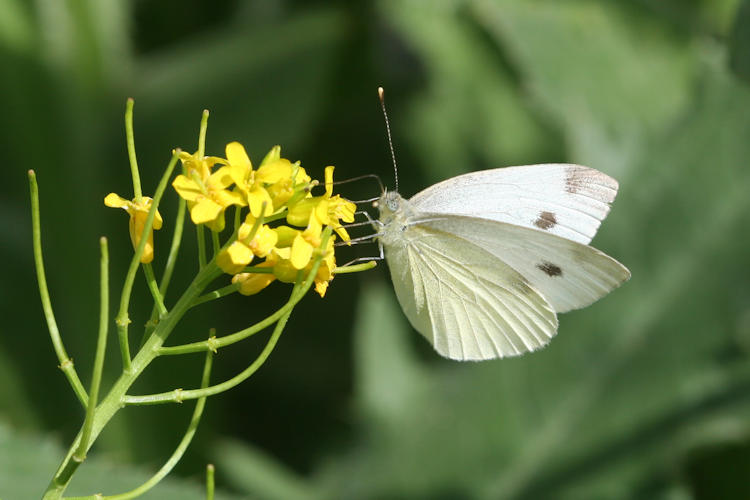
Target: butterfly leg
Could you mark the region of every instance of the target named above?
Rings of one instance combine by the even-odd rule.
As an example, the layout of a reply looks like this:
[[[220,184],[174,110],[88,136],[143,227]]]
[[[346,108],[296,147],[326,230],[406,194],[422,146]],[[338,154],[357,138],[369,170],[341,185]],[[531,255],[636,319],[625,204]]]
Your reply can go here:
[[[362,262],[379,261],[384,259],[384,256],[382,254],[379,256],[372,257],[370,256],[366,257],[362,257],[356,258],[352,260],[341,266],[336,266],[342,268],[343,268],[351,266],[357,263]]]

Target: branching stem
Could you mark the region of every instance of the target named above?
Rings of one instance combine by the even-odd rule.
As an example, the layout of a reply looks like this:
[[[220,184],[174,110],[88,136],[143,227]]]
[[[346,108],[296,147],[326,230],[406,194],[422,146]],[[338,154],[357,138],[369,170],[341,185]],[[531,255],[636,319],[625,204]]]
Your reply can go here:
[[[88,396],[82,384],[76,371],[72,360],[68,355],[61,338],[52,307],[48,290],[42,252],[41,240],[40,215],[38,187],[35,172],[30,169],[28,173],[30,189],[33,242],[33,252],[41,301],[44,314],[53,346],[59,362],[59,367],[63,372],[68,380],[76,396],[85,408],[88,403]]]

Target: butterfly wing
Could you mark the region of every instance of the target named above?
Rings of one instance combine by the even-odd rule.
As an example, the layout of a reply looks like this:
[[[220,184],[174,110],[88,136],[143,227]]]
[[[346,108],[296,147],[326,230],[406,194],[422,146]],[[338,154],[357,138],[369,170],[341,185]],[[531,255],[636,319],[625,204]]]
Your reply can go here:
[[[541,230],[584,244],[590,242],[608,212],[617,192],[618,184],[616,180],[594,169],[574,164],[543,164],[500,168],[475,172],[451,178],[427,188],[410,199],[412,206],[421,212],[463,215],[488,219]]]
[[[398,299],[411,324],[430,341],[438,353],[449,358],[459,360],[484,360],[518,355],[545,346],[557,330],[557,319],[554,311],[547,302],[521,275],[495,256],[480,247],[453,235],[427,225],[413,225],[404,230],[398,240],[385,245],[386,257]]]
[[[543,296],[556,312],[563,312],[587,306],[604,296],[630,278],[630,272],[622,264],[595,248],[544,231],[481,218],[438,214],[421,214],[409,221],[415,226],[431,232],[450,235],[453,239],[462,240],[464,245],[478,246],[492,256],[517,272],[536,290]]]

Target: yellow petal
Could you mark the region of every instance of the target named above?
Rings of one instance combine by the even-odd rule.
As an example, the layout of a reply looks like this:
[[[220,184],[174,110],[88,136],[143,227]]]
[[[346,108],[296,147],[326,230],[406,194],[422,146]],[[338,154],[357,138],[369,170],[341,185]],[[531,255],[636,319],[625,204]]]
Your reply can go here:
[[[205,156],[201,161],[209,167],[213,167],[215,164],[219,164],[223,165],[227,164],[227,160],[223,159],[225,158],[210,156]]]
[[[321,298],[324,298],[326,292],[328,287],[328,281],[322,281],[320,282],[316,281],[315,284],[315,291],[319,294]]]
[[[354,203],[342,198],[338,194],[329,200],[328,213],[329,211],[329,217],[342,220],[346,222],[354,222],[354,215],[356,210],[356,206]]]
[[[266,225],[262,225],[259,229],[249,245],[254,254],[260,257],[266,257],[275,246],[278,239],[277,233]]]
[[[226,155],[229,162],[229,174],[232,178],[239,189],[245,191],[248,189],[248,182],[250,182],[252,175],[252,164],[243,146],[238,142],[228,143],[225,149]]]
[[[224,189],[232,185],[235,181],[232,175],[232,169],[226,166],[219,168],[215,173],[211,174],[207,182],[209,189],[216,190]]]
[[[162,216],[160,214],[158,210],[157,210],[155,214],[154,219],[152,225],[153,230],[158,230],[162,228],[163,222]]]
[[[130,217],[129,224],[129,231],[134,250],[139,245],[145,224],[146,216],[143,212],[137,212],[135,215]],[[154,256],[153,235],[153,231],[149,231],[140,260],[141,263],[149,263],[153,261]]]
[[[329,199],[324,198],[323,197],[315,208],[314,213],[316,219],[322,224],[326,224],[326,225],[331,223],[329,216]],[[313,218],[311,217],[311,223]]]
[[[278,182],[284,179],[291,179],[292,173],[292,166],[288,159],[279,159],[260,167],[256,173],[256,181],[271,184]]]
[[[350,237],[347,232],[344,228],[339,226],[340,227],[334,228],[335,232],[339,235],[344,242],[348,242],[350,241]]]
[[[241,193],[233,191],[224,190],[220,190],[212,193],[212,199],[219,204],[225,208],[231,205],[244,206],[246,205],[245,197]]]
[[[290,258],[291,254],[291,245],[290,247],[280,248],[278,248],[278,247],[273,250],[273,254],[276,256],[277,260],[287,260]]]
[[[178,175],[175,179],[172,184],[173,187],[181,197],[187,201],[196,201],[198,197],[203,195],[203,192],[199,185],[193,180],[183,175]]]
[[[248,295],[258,294],[261,291],[276,279],[275,274],[247,273],[243,273],[233,276],[232,283],[240,282],[239,294]]]
[[[254,187],[248,194],[248,202],[252,215],[257,218],[258,217],[271,215],[273,212],[273,204],[270,196],[264,188],[260,187]],[[263,210],[263,204],[265,201],[265,210]]]
[[[322,225],[321,224],[316,217],[311,217],[310,222],[307,228],[303,231],[302,235],[306,241],[315,247],[319,246],[321,242]]]
[[[265,188],[269,195],[273,201],[274,210],[277,210],[290,200],[294,193],[291,179],[286,179],[269,186]]]
[[[249,156],[248,156],[244,147],[241,143],[235,141],[226,145],[225,149],[226,157],[230,164],[238,166],[242,166],[252,170],[252,165]]]
[[[298,235],[295,239],[292,245],[291,250],[290,262],[295,269],[303,269],[309,262],[313,252],[314,247],[303,238],[302,235]]]
[[[138,212],[144,214],[142,215],[144,223],[151,208],[154,200],[150,197],[143,196],[141,200],[140,204],[132,204]],[[159,230],[162,226],[163,220],[158,210],[155,212],[154,219],[152,225],[152,229]]]
[[[294,165],[296,172],[294,175],[294,181],[295,185],[307,184],[307,183],[311,182],[311,178],[307,174],[303,167],[299,166],[299,162],[296,162]]]
[[[132,204],[132,202],[121,197],[115,193],[111,193],[106,196],[104,200],[104,204],[109,207],[118,208],[126,208]]]
[[[332,196],[333,190],[333,178],[334,166],[326,166],[324,173],[325,183],[326,197],[329,198]]]
[[[252,261],[253,257],[252,251],[245,245],[235,240],[229,247],[218,254],[216,261],[219,267],[227,274],[234,274],[240,271]]]
[[[212,200],[208,198],[203,198],[194,205],[191,210],[191,219],[196,224],[202,224],[216,219],[223,212],[223,207]]]

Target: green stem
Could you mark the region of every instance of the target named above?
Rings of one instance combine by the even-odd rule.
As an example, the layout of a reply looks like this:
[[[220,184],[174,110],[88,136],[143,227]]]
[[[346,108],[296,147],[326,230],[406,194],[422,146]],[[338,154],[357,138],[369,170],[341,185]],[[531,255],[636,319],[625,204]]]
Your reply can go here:
[[[148,491],[161,481],[171,471],[181,458],[192,440],[199,424],[205,404],[206,398],[200,398],[197,402],[188,427],[183,437],[173,453],[170,457],[154,476],[136,488],[128,492],[109,496],[102,496],[101,494],[79,497],[65,497],[69,500],[126,500],[138,497]],[[206,387],[209,381],[213,354],[209,352],[206,357],[201,384],[202,387]]]
[[[196,227],[196,231],[198,251],[199,267],[202,270],[206,265],[206,252],[205,245],[204,228],[203,224],[197,224]]]
[[[140,264],[140,259],[145,247],[149,234],[152,229],[154,218],[168,181],[177,162],[181,150],[177,149],[173,153],[172,157],[157,187],[141,236],[139,243],[132,258],[121,293],[120,308],[115,321],[117,325],[120,348],[124,371],[128,373],[131,369],[131,360],[128,336],[128,326],[130,322],[128,311],[132,288],[137,270]]]
[[[245,268],[240,272],[244,273],[265,274],[273,274],[273,269],[274,268],[270,267],[250,266]]]
[[[213,280],[221,275],[221,270],[213,264],[200,271],[168,314],[156,327],[154,331],[134,358],[129,372],[124,371],[95,410],[91,431],[90,447],[104,427],[123,405],[121,400],[127,391],[145,369],[158,354],[159,349],[189,308],[191,304]],[[78,449],[83,433],[79,432],[49,485],[44,496],[44,500],[57,500],[61,498],[71,479],[77,465],[73,458],[74,451]]]
[[[225,347],[245,339],[261,331],[277,321],[295,306],[304,296],[309,289],[311,285],[306,282],[299,290],[295,288],[292,293],[288,302],[274,313],[257,323],[249,327],[229,335],[223,336],[219,338],[212,338],[206,341],[201,341],[175,346],[160,347],[159,355],[176,355],[187,354],[206,351],[208,350],[215,351],[220,348]]]
[[[178,207],[178,211],[175,223],[170,250],[161,283],[159,287],[159,291],[161,298],[165,297],[175,267],[183,233],[186,207],[185,199],[179,198]],[[158,322],[160,315],[159,309],[155,303],[152,309],[151,315],[146,324],[139,346],[143,344],[150,335]]]
[[[165,297],[175,266],[181,243],[185,217],[186,207],[186,201],[180,197],[178,207],[178,211],[175,223],[175,228],[172,239],[170,250],[159,290],[162,296]]]
[[[214,496],[215,482],[214,478],[215,472],[215,468],[213,464],[208,464],[206,468],[206,500],[214,500]]]
[[[42,252],[41,241],[40,215],[38,187],[35,172],[29,169],[28,173],[30,189],[33,243],[33,252],[41,301],[45,318],[52,343],[59,362],[59,366],[68,380],[75,394],[83,406],[87,407],[88,396],[79,378],[72,361],[68,355],[61,338],[52,307],[48,290]]]
[[[135,202],[139,203],[142,197],[141,185],[134,142],[133,119],[134,98],[128,98],[126,105],[125,122],[127,147],[133,184]]]
[[[233,228],[234,234],[238,234],[239,228],[241,224],[241,213],[242,207],[240,206],[235,206],[234,214],[233,221],[234,219]]]
[[[212,242],[213,246],[213,256],[215,257],[218,253],[221,248],[221,244],[219,240],[219,236],[217,232],[213,231],[211,231]]]
[[[146,264],[143,264],[144,273],[146,278],[147,285],[151,293],[154,300],[154,304],[158,312],[158,317],[162,317],[167,314],[167,310],[163,302],[163,298],[160,291],[154,274],[152,265],[150,263]]]
[[[173,402],[181,402],[191,399],[203,398],[224,392],[238,385],[248,378],[260,368],[270,355],[276,344],[292,311],[290,310],[280,318],[269,340],[261,353],[255,361],[244,370],[234,377],[224,382],[208,387],[203,387],[199,389],[187,390],[178,389],[164,393],[141,396],[125,396],[121,399],[124,405],[142,405],[157,404]]]
[[[209,109],[204,109],[201,120],[199,133],[198,150],[197,154],[198,158],[202,159],[205,154],[205,143],[207,128],[207,123],[209,116]]]
[[[94,411],[98,402],[98,397],[106,349],[108,327],[109,323],[109,297],[108,252],[107,239],[103,236],[100,240],[101,257],[100,262],[100,303],[99,326],[96,351],[87,407],[79,445],[73,456],[73,460],[80,463],[85,460],[90,440],[93,421]]]
[[[287,303],[274,313],[263,320],[247,328],[235,333],[218,338],[213,338],[203,341],[175,346],[161,347],[158,355],[176,355],[207,351],[208,350],[214,351],[245,339],[266,328],[277,321],[293,308],[306,294],[312,285],[318,269],[322,261],[322,250],[326,245],[331,233],[330,228],[326,228],[322,235],[319,253],[305,281],[299,286],[295,286]]]
[[[264,222],[265,224],[281,219],[285,218],[287,214],[287,210],[285,207],[282,211],[282,212],[264,217]]]
[[[169,474],[182,457],[192,440],[200,422],[205,405],[206,397],[198,399],[188,427],[183,437],[173,453],[161,468],[148,480],[133,490],[124,493],[108,496],[94,495],[82,497],[74,497],[68,499],[70,500],[128,500],[139,496],[147,492],[162,480],[165,476]],[[212,362],[213,353],[208,352],[206,356],[201,383],[201,387],[207,387],[209,382]]]
[[[192,305],[194,307],[200,304],[214,300],[231,294],[235,292],[240,288],[241,284],[238,283],[231,284],[198,297]]]

